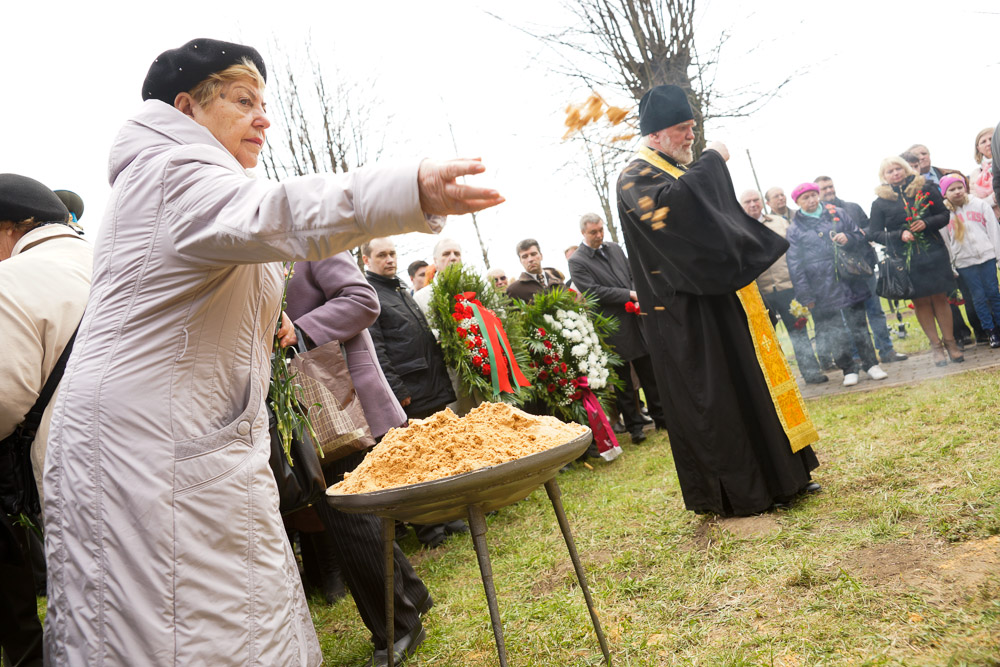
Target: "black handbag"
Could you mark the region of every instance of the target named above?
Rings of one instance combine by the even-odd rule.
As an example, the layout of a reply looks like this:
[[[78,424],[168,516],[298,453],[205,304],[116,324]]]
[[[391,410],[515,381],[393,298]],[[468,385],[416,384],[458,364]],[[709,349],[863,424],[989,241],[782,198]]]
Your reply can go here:
[[[913,297],[914,289],[906,264],[905,258],[897,256],[891,252],[891,248],[887,246],[885,256],[878,262],[878,275],[876,285],[876,292],[878,296],[893,300],[908,299]]]
[[[323,500],[327,486],[318,454],[312,440],[307,433],[301,438],[296,435],[292,438],[289,451],[291,463],[285,454],[277,427],[277,420],[269,404],[267,406],[271,447],[269,463],[276,481],[280,500],[279,507],[281,515],[286,515]]]
[[[62,377],[75,340],[75,330],[49,375],[34,405],[12,434],[0,441],[0,511],[15,516],[22,513],[37,516],[41,514],[40,501],[30,456],[30,451],[44,413]]]
[[[839,279],[866,278],[873,275],[873,269],[866,258],[852,250],[848,250],[843,247],[839,247],[835,253],[835,271]]]

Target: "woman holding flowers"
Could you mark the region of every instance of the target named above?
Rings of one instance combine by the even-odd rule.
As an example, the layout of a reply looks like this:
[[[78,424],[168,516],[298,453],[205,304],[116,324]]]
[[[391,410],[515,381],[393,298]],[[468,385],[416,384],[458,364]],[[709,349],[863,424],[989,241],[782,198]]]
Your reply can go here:
[[[857,350],[867,374],[874,380],[886,379],[887,375],[880,367],[868,331],[864,304],[870,294],[865,281],[839,273],[836,260],[838,253],[860,251],[866,242],[865,236],[844,210],[829,203],[820,203],[818,184],[804,182],[793,190],[792,197],[799,207],[785,236],[789,244],[786,258],[796,301],[811,309],[818,337],[824,340],[835,361],[844,374],[844,386],[853,386],[859,382],[858,369],[851,352],[852,343]]]
[[[884,245],[888,253],[905,259],[908,275],[914,290],[912,299],[918,322],[930,341],[938,365],[946,365],[948,358],[957,363],[965,359],[954,338],[952,313],[946,295],[956,288],[947,247],[939,231],[948,224],[950,215],[937,188],[915,172],[906,161],[895,155],[883,160],[879,169],[880,186],[876,188],[877,199],[872,203],[869,233],[872,241]]]

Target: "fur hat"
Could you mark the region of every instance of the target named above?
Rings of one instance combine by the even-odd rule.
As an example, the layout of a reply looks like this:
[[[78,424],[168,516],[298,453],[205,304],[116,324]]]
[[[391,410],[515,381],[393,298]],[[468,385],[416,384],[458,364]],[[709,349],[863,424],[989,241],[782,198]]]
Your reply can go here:
[[[259,52],[252,47],[228,42],[204,38],[192,40],[178,48],[163,52],[154,61],[150,67],[142,86],[142,100],[158,99],[172,106],[178,93],[189,91],[212,74],[222,71],[233,65],[239,64],[244,57],[252,61],[266,82],[267,74],[265,64]]]
[[[813,191],[819,193],[820,189],[817,184],[810,182],[799,184],[792,192],[792,200],[796,202],[798,201],[799,197],[808,192]]]

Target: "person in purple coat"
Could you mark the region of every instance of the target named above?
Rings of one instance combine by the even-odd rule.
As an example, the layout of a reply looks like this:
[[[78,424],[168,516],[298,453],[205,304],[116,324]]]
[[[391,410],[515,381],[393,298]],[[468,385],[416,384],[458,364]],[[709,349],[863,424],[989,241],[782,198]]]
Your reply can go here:
[[[342,342],[347,366],[373,436],[378,440],[393,427],[405,426],[407,418],[382,372],[368,328],[379,317],[380,307],[376,292],[365,279],[350,252],[345,251],[328,259],[297,263],[289,283],[286,311],[310,349],[336,340]],[[323,502],[315,505],[329,537],[334,553],[363,620],[372,634],[375,651],[371,665],[387,663],[384,594],[384,567],[380,521],[375,515],[342,513]],[[397,544],[395,548],[395,577],[394,627],[396,662],[412,653],[426,636],[419,617],[433,605],[428,591]],[[327,484],[334,484],[359,465],[367,452],[361,451],[323,465]]]
[[[786,235],[789,246],[786,257],[796,300],[811,310],[818,337],[827,339],[827,346],[844,375],[844,386],[853,386],[859,382],[858,367],[851,354],[851,342],[855,346],[868,376],[874,380],[886,379],[887,375],[879,366],[867,327],[865,305],[870,293],[864,280],[837,274],[835,267],[835,252],[864,250],[866,238],[844,209],[828,203],[820,205],[820,187],[814,183],[803,183],[793,190],[793,199],[799,208]]]

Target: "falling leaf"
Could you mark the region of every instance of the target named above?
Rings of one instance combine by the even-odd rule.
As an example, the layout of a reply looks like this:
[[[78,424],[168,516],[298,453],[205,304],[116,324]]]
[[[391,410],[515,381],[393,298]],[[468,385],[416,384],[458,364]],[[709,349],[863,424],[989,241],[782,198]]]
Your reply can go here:
[[[642,196],[638,201],[639,207],[643,210],[647,210],[653,207],[654,203],[651,197],[647,196]]]
[[[654,222],[664,220],[671,209],[668,207],[661,207],[656,210],[652,218]]]
[[[606,112],[606,116],[609,122],[615,125],[619,124],[628,116],[628,111],[623,108],[615,106],[609,106]]]
[[[635,184],[634,182],[628,182],[622,186],[622,191],[626,191],[632,188]]]
[[[652,212],[648,212],[639,217],[641,221],[644,221],[648,220],[653,216]]]
[[[637,136],[635,132],[631,133],[628,133],[615,136],[610,139],[610,142],[628,141],[632,139]]]
[[[661,222],[654,222],[650,227],[654,230],[658,230],[666,227],[665,223]]]
[[[649,167],[647,167],[640,171],[640,176],[645,176],[652,172],[652,169]]]

